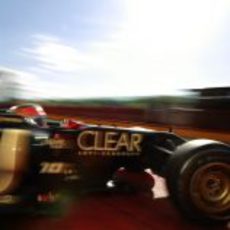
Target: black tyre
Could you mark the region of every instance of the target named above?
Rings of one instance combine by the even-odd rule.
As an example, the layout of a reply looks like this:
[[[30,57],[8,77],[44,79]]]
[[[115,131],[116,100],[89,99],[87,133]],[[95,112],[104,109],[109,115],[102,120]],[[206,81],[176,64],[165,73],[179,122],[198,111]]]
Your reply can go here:
[[[166,169],[166,175],[165,175],[170,196],[176,205],[182,212],[191,219],[205,221],[216,220],[214,221],[230,220],[230,147],[220,142],[208,140],[193,140],[179,146],[173,155],[168,161]]]

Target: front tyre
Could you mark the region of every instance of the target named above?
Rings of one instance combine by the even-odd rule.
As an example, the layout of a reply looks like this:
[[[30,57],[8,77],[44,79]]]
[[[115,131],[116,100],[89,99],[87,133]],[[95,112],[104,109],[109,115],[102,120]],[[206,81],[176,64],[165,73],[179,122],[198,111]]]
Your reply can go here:
[[[167,184],[171,198],[182,212],[187,216],[192,219],[205,221],[210,220],[230,220],[230,147],[220,142],[208,140],[193,140],[179,146],[173,155],[168,161],[166,169],[166,178]]]

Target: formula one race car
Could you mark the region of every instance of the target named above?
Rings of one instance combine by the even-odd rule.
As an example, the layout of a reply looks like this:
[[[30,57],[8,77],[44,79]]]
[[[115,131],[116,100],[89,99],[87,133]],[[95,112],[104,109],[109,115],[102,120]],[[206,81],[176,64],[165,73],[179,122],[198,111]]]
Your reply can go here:
[[[189,218],[201,220],[229,220],[230,216],[230,146],[217,141],[202,139],[188,141],[170,132],[161,132],[153,130],[134,128],[123,128],[108,126],[85,124],[74,120],[60,121],[48,120],[43,109],[37,105],[19,105],[0,113],[0,210],[10,207],[30,207],[42,203],[58,202],[63,191],[71,191],[75,193],[83,188],[90,189],[105,187],[106,183],[113,178],[114,173],[121,168],[134,172],[142,172],[147,169],[151,169],[155,173],[165,178],[171,198],[178,208]]]

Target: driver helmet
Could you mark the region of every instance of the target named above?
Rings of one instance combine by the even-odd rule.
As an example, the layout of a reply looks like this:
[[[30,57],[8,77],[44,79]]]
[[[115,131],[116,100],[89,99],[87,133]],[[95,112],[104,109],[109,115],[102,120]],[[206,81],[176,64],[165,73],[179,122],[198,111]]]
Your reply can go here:
[[[16,105],[10,108],[9,111],[13,113],[24,117],[28,119],[28,120],[32,120],[36,125],[41,126],[41,127],[46,126],[46,121],[47,115],[43,108],[39,105],[35,104],[23,104],[19,105]]]

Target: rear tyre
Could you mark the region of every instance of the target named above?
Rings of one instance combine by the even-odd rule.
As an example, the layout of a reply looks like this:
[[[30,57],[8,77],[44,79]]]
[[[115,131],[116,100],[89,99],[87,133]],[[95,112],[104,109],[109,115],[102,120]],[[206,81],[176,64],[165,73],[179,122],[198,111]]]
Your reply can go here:
[[[166,179],[169,192],[172,199],[176,205],[182,212],[184,214],[191,219],[195,220],[208,221],[212,220],[219,221],[230,220],[230,147],[220,142],[208,140],[193,140],[179,146],[173,155],[168,161],[166,169]]]

